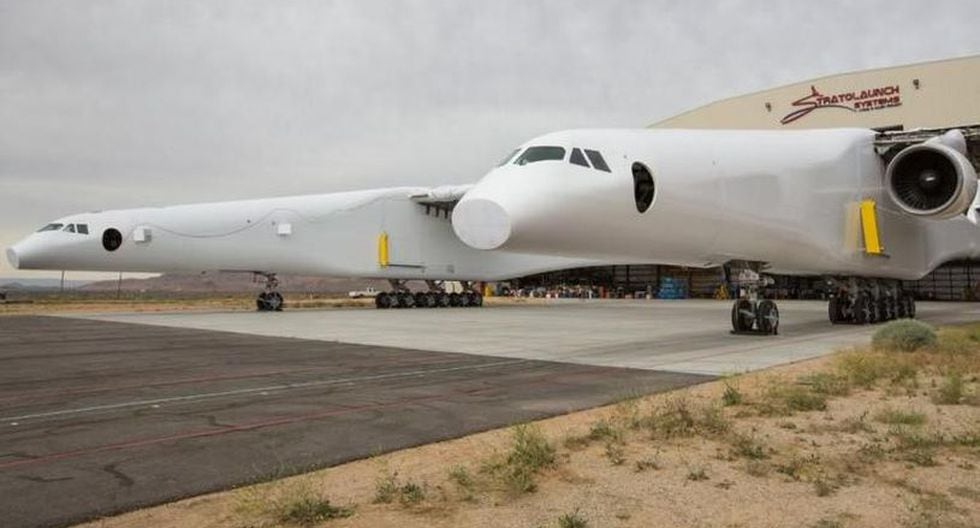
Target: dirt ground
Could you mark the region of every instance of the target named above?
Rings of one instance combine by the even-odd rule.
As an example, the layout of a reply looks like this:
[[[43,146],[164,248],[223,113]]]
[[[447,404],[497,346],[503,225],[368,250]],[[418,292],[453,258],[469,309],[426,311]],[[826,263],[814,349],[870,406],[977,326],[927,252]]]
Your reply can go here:
[[[721,380],[674,392],[625,400],[610,406],[388,454],[274,482],[195,498],[89,523],[87,527],[122,528],[138,527],[397,526],[401,528],[474,526],[563,528],[675,526],[680,527],[980,527],[980,324],[969,327],[940,330],[938,343],[916,352],[865,349],[845,351],[829,357]]]
[[[41,315],[63,313],[75,314],[121,312],[175,312],[198,311],[255,311],[255,298],[249,295],[208,296],[181,298],[148,295],[144,297],[125,299],[107,299],[103,296],[58,298],[53,296],[14,302],[0,303],[0,315]],[[290,310],[342,308],[374,308],[374,300],[370,298],[352,299],[341,296],[327,296],[292,294],[285,294],[286,309]],[[501,297],[487,297],[484,302],[489,305],[511,304],[542,303],[544,299],[536,299]]]

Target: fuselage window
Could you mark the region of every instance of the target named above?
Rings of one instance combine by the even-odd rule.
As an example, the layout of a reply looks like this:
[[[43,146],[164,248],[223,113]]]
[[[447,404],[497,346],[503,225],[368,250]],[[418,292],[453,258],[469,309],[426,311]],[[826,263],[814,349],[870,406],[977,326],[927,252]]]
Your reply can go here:
[[[604,160],[602,156],[598,151],[594,150],[585,149],[585,152],[591,162],[593,167],[599,170],[607,172],[611,172],[609,167]]]
[[[582,152],[579,148],[574,148],[571,153],[570,158],[570,163],[578,165],[589,168],[590,167],[585,157]]]
[[[86,224],[78,224],[76,225],[77,233],[86,235],[89,234],[88,225]]]
[[[63,230],[63,231],[71,233],[75,233],[76,232],[74,224],[68,224]]]
[[[510,161],[520,152],[520,148],[518,148],[509,153],[502,161],[498,163],[497,167],[500,167],[505,165]]]
[[[63,227],[64,224],[58,223],[52,223],[45,226],[38,230],[38,232],[54,231],[59,230]]]
[[[632,163],[632,172],[634,184],[634,198],[636,207],[639,213],[643,213],[647,211],[654,200],[655,196],[655,185],[651,174],[648,168],[640,163]]]
[[[565,149],[557,146],[537,146],[529,148],[513,162],[517,165],[524,165],[535,162],[553,160],[563,160],[565,155]]]

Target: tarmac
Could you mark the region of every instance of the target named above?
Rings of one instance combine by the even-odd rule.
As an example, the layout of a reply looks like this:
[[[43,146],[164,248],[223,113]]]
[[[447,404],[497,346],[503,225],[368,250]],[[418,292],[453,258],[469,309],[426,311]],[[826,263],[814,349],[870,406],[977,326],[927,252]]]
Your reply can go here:
[[[487,306],[482,308],[306,311],[271,313],[234,313],[124,314],[94,315],[91,319],[282,337],[482,355],[612,367],[662,370],[715,376],[750,371],[817,357],[840,348],[868,342],[876,326],[832,325],[828,322],[827,301],[778,301],[781,319],[778,336],[732,335],[730,319],[731,301],[702,300],[557,300],[541,303]],[[980,320],[980,303],[948,303],[918,302],[918,318],[931,323],[942,324]]]
[[[390,451],[602,405],[629,395],[664,391],[708,380],[708,376],[385,347],[57,317],[0,316],[0,509],[3,527],[61,526],[159,503],[333,465]]]
[[[359,309],[256,313],[233,312],[0,317],[0,505],[4,527],[62,526],[136,508],[328,466],[381,453],[606,404],[626,396],[670,390],[710,380],[721,374],[758,369],[824,355],[836,349],[867,342],[875,327],[831,326],[826,318],[826,302],[780,301],[782,320],[779,336],[730,335],[730,303],[710,301],[559,301],[474,308],[382,310]],[[938,324],[980,320],[980,304],[919,303],[919,318]]]

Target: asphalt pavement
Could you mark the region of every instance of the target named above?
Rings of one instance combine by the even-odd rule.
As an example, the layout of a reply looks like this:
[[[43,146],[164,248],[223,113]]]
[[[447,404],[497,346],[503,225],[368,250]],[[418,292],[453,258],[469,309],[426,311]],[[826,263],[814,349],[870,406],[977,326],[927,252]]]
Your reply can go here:
[[[694,374],[360,344],[186,328],[57,317],[0,316],[0,506],[3,527],[61,526],[136,508],[336,464],[376,454],[605,404],[627,395],[668,390],[713,379]]]

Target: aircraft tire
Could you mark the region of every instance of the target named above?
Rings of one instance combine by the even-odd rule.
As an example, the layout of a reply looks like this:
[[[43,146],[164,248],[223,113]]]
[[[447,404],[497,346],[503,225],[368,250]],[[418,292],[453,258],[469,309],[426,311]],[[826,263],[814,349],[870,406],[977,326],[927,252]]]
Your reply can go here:
[[[266,292],[262,292],[257,296],[256,303],[257,311],[268,311],[269,309]]]
[[[840,324],[843,320],[843,316],[841,303],[839,297],[833,295],[828,302],[828,313],[829,319],[832,324]]]
[[[280,312],[283,310],[284,302],[283,296],[278,292],[274,291],[267,294],[267,310],[272,311]]]
[[[895,299],[888,297],[883,300],[882,304],[883,320],[888,321],[893,320],[897,318],[897,304]]]
[[[757,309],[757,315],[759,330],[768,335],[778,335],[779,317],[778,307],[774,301],[766,299],[760,302]]]
[[[437,294],[438,307],[445,308],[451,306],[451,298],[449,294],[445,292],[441,292]]]
[[[399,308],[410,308],[414,307],[415,301],[414,296],[410,293],[405,292],[397,293],[398,305]]]
[[[906,306],[907,318],[914,319],[916,315],[916,302],[914,297],[910,294],[905,294],[904,301],[906,302]]]
[[[873,322],[873,309],[871,305],[871,299],[867,296],[862,294],[857,297],[854,307],[854,323],[861,325],[868,324]]]
[[[731,316],[733,329],[736,333],[751,331],[754,321],[756,313],[751,301],[747,299],[738,299],[733,303]]]

